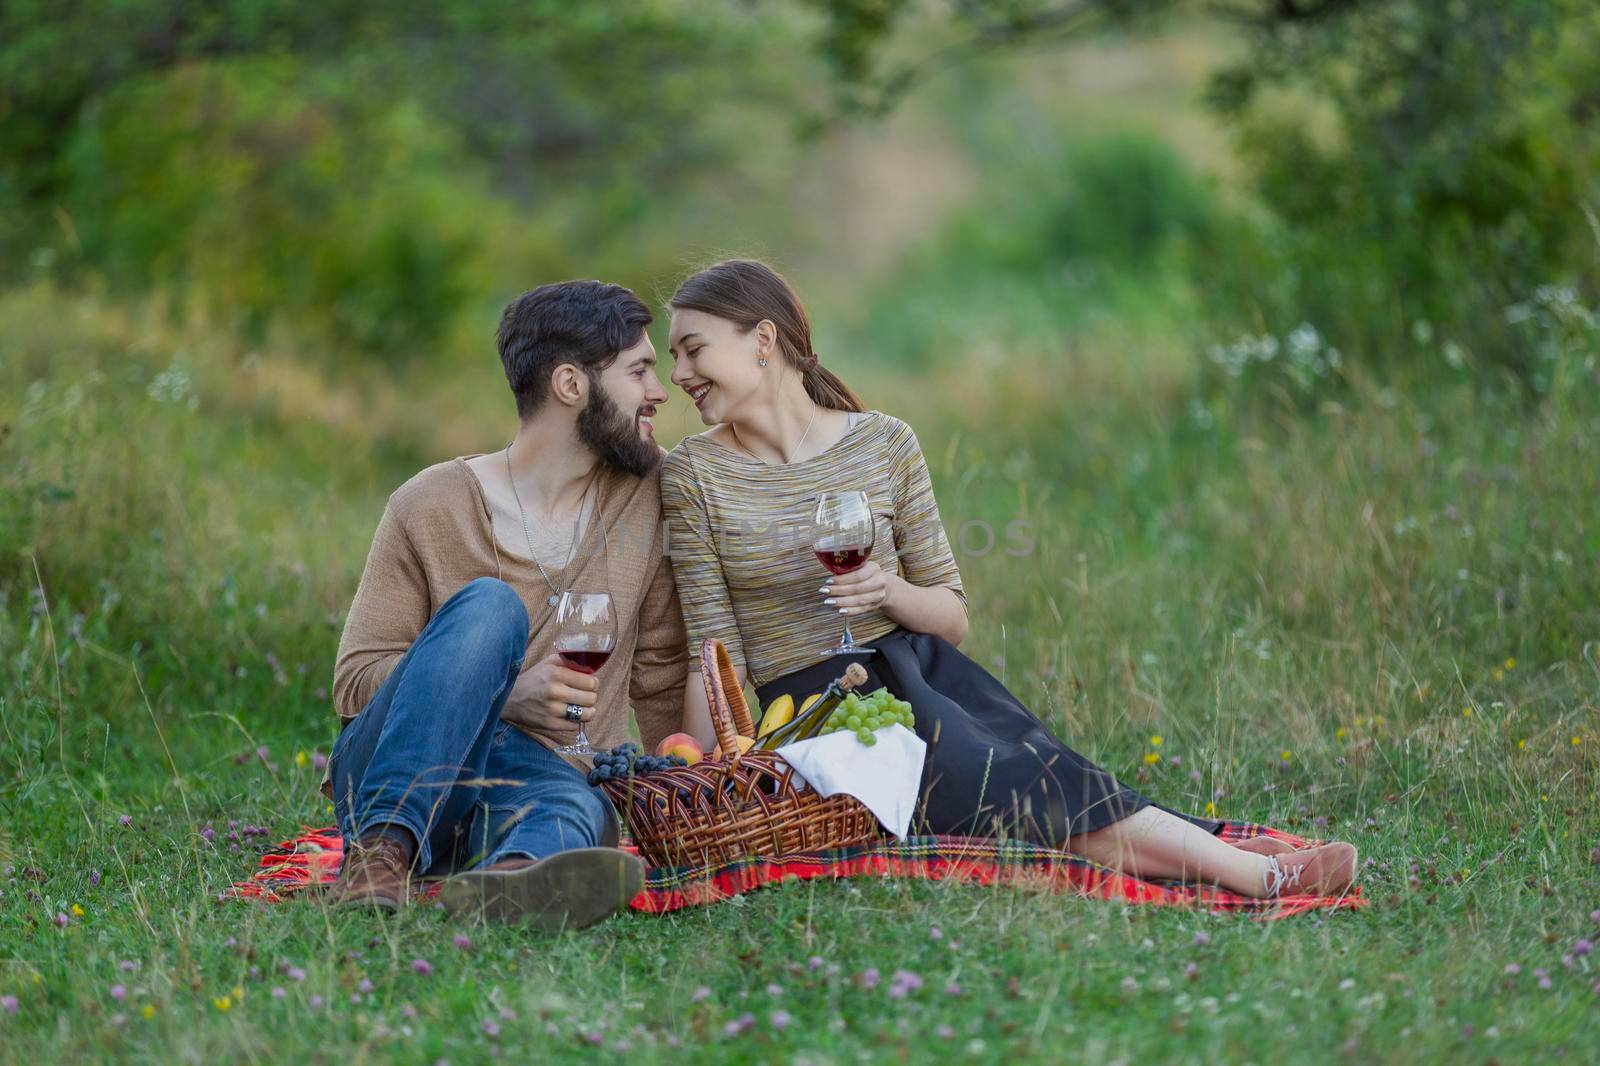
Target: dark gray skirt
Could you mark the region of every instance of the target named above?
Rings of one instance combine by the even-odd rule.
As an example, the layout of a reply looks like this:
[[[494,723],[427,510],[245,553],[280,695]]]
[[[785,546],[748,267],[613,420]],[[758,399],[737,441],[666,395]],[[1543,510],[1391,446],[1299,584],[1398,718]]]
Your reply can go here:
[[[852,658],[866,666],[869,678],[863,693],[882,687],[913,705],[917,734],[929,745],[915,833],[1011,837],[1052,846],[1063,846],[1069,837],[1103,828],[1146,806],[1158,806],[1215,834],[1223,824],[1172,811],[1128,787],[1059,740],[994,677],[941,637],[899,629],[869,643],[877,650],[872,655],[831,658],[761,686],[756,692],[763,707],[785,692],[798,703],[839,677]]]

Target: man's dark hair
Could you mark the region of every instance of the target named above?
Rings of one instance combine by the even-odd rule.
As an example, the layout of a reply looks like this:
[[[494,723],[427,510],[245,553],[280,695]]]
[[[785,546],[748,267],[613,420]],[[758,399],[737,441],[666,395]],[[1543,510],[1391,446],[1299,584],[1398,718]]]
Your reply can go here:
[[[569,362],[582,367],[593,382],[624,350],[638,343],[653,316],[647,306],[628,288],[592,280],[547,284],[520,296],[505,308],[497,334],[497,346],[520,419],[529,417],[542,406],[549,393],[551,373],[559,364]]]

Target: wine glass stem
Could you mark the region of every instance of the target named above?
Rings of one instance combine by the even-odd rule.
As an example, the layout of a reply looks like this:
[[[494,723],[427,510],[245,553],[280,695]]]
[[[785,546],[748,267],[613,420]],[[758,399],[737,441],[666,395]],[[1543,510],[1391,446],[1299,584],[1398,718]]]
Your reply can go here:
[[[851,647],[855,644],[850,630],[849,617],[845,615],[844,620],[844,631],[842,643],[842,647]]]

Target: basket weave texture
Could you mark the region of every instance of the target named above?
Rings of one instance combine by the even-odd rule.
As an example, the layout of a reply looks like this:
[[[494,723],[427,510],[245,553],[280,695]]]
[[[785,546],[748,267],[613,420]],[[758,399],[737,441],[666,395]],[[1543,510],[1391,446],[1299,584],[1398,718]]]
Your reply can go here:
[[[707,758],[692,766],[678,767],[602,782],[601,786],[625,821],[643,858],[653,866],[687,866],[716,864],[754,856],[777,856],[864,844],[880,835],[876,818],[857,800],[843,793],[823,798],[812,788],[797,789],[793,769],[774,752],[757,750],[740,753],[734,736],[754,737],[755,726],[728,654],[720,641],[708,638],[701,648],[701,673],[723,757]]]

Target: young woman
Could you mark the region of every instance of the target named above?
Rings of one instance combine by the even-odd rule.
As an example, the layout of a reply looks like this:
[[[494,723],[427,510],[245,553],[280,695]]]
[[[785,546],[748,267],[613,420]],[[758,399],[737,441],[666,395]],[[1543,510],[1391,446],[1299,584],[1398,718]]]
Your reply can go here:
[[[920,827],[932,832],[977,835],[1000,832],[1067,849],[1136,876],[1214,884],[1253,897],[1344,892],[1355,878],[1356,848],[1343,842],[1297,851],[1269,838],[1231,846],[1214,835],[1220,824],[1174,813],[1122,784],[1054,736],[998,681],[955,648],[969,632],[966,595],[939,517],[926,464],[911,427],[889,415],[866,409],[812,351],[808,318],[793,290],[777,272],[754,260],[718,262],[684,281],[670,301],[672,381],[689,395],[709,430],[684,440],[664,461],[662,491],[674,572],[692,648],[709,636],[723,641],[742,680],[754,683],[763,706],[785,692],[799,702],[839,675],[850,659],[824,651],[848,619],[856,642],[875,650],[855,656],[869,671],[868,692],[881,685],[914,706],[917,733],[928,743]],[[808,532],[820,492],[865,491],[877,536],[867,563],[852,573],[833,577],[814,556]],[[703,694],[692,682],[685,726],[708,746],[713,733]]]

